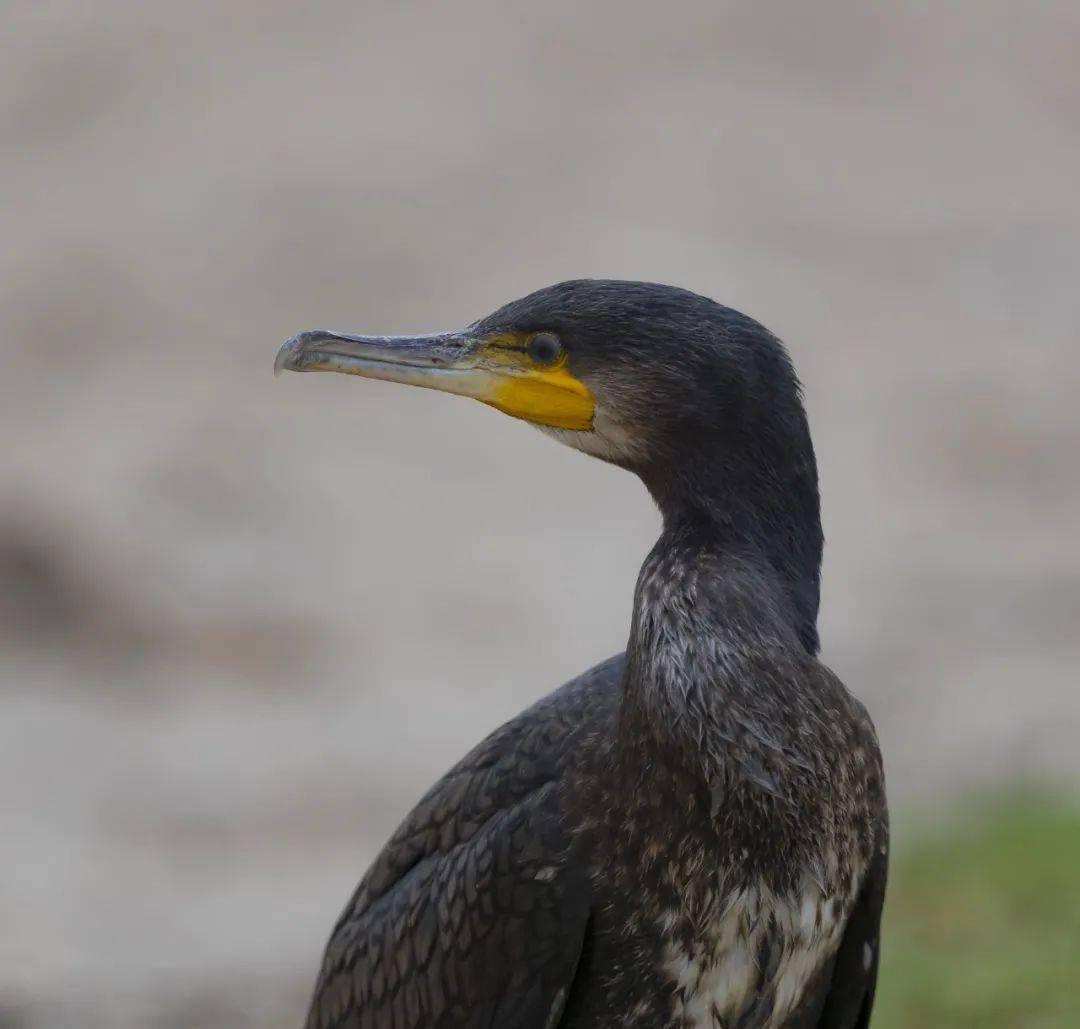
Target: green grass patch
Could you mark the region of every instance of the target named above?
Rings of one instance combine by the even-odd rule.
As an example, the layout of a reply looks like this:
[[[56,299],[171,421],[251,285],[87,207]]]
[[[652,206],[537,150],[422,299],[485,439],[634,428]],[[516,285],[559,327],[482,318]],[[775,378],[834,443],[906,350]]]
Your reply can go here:
[[[1080,807],[1045,794],[1022,794],[949,816],[937,830],[896,842],[886,905],[882,965],[872,1029],[1077,1029],[1080,1025]]]

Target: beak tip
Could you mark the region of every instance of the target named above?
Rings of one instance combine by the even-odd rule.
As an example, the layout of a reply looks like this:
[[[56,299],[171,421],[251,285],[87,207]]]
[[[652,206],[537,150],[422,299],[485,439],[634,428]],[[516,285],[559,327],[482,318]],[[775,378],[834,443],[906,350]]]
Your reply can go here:
[[[274,360],[274,377],[278,378],[284,370],[297,370],[296,360],[301,356],[307,333],[300,333],[289,338],[280,347]]]

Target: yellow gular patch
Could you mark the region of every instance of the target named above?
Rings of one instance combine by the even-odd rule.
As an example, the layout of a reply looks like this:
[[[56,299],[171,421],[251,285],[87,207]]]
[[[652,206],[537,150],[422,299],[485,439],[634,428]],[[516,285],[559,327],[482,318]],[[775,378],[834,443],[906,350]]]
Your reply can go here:
[[[560,365],[547,368],[512,368],[505,365],[493,382],[490,394],[479,399],[506,414],[533,422],[558,428],[574,430],[588,430],[593,426],[594,400],[587,386]]]

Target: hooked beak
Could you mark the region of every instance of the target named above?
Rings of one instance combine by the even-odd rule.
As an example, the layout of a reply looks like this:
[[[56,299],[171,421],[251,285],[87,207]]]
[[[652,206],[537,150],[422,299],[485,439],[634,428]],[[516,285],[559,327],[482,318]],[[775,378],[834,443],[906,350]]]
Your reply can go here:
[[[510,415],[538,424],[582,431],[592,427],[594,400],[587,386],[568,372],[563,361],[551,367],[536,366],[530,359],[523,343],[511,334],[480,336],[466,331],[414,336],[364,336],[309,329],[283,343],[275,359],[275,376],[283,370],[336,372],[435,389],[477,399]]]

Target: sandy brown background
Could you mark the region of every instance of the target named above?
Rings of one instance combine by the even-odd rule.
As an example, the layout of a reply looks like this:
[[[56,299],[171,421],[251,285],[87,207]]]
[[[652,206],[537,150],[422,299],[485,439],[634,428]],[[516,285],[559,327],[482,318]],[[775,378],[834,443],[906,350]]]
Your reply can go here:
[[[634,576],[659,522],[639,484],[475,403],[353,379],[270,375],[276,344],[301,327],[407,332],[465,324],[508,299],[558,279],[591,275],[656,279],[688,286],[755,315],[788,341],[805,383],[822,473],[827,544],[822,622],[825,658],[870,706],[880,727],[896,809],[930,811],[971,790],[1042,778],[1078,785],[1080,386],[1080,6],[1073,2],[837,3],[150,3],[9,3],[0,8],[0,431],[0,1024],[56,1026],[296,1025],[330,925],[371,855],[420,790],[485,732],[558,683],[624,645]]]

